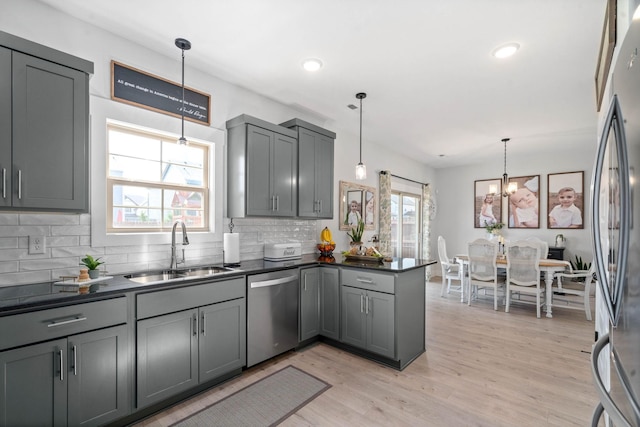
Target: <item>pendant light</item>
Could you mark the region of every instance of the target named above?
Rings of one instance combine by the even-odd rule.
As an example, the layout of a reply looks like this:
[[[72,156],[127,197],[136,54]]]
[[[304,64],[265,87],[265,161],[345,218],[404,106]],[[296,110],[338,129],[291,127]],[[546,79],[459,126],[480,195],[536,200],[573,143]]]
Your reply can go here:
[[[184,51],[191,49],[191,44],[188,40],[181,38],[175,38],[175,45],[182,50],[182,98],[181,111],[182,129],[181,136],[178,141],[178,145],[187,145],[187,141],[184,135],[184,106],[185,96],[184,73]]]
[[[359,162],[356,166],[356,180],[362,180],[366,179],[366,166],[362,162],[362,99],[366,98],[367,94],[362,92],[356,94],[356,98],[360,100],[360,153]]]
[[[509,183],[509,179],[507,173],[507,143],[511,138],[503,138],[502,141],[504,144],[504,171],[502,181],[502,186],[503,190],[502,195],[503,197],[507,197],[514,193],[517,189],[517,183],[513,182]]]

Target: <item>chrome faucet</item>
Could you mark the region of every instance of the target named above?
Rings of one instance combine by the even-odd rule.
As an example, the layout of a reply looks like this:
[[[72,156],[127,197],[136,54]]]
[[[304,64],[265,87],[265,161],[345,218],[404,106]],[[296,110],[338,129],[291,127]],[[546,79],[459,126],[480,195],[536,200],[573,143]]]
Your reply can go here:
[[[182,259],[180,260],[177,259],[176,250],[176,241],[175,237],[177,224],[180,224],[182,232],[182,239],[183,237],[182,246],[189,245],[189,241],[187,235],[186,226],[182,220],[176,220],[173,225],[172,232],[171,255],[171,269],[177,268],[178,264],[185,263],[185,258],[184,247],[182,250]]]

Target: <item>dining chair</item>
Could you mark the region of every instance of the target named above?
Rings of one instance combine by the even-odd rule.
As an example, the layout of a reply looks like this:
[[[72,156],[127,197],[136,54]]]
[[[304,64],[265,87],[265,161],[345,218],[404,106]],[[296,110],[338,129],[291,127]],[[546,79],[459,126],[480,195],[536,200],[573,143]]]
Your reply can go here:
[[[442,281],[441,296],[445,296],[445,290],[449,294],[452,290],[461,294],[461,302],[465,301],[464,300],[463,270],[460,265],[455,262],[447,256],[446,246],[446,242],[443,236],[438,236],[438,251],[439,261],[441,265],[442,273]],[[459,286],[452,286],[452,281],[459,281]]]
[[[540,246],[541,251],[540,254],[540,258],[543,259],[547,259],[548,257],[549,250],[549,246],[547,242],[540,239],[541,238],[535,237],[528,237],[524,240],[526,241],[533,242]]]
[[[504,281],[499,278],[496,261],[498,253],[498,244],[483,238],[472,241],[468,244],[469,274],[468,281],[469,285],[468,290],[468,305],[471,305],[472,295],[473,297],[472,287],[475,291],[476,299],[481,288],[493,288],[494,306],[494,310],[498,310],[498,298],[499,290],[504,288]]]
[[[552,288],[552,297],[553,305],[574,309],[584,309],[587,321],[592,321],[590,299],[595,292],[595,287],[590,286],[594,283],[595,263],[592,263],[589,270],[574,270],[569,266],[569,272],[560,272],[555,274],[556,281]],[[571,298],[576,296],[580,298]],[[558,305],[562,303],[565,305]]]
[[[544,303],[545,288],[541,286],[540,265],[539,267],[541,249],[538,243],[526,240],[521,240],[509,244],[506,251],[507,267],[506,298],[506,303],[505,312],[509,312],[511,302],[514,293],[517,293],[519,302],[531,304],[532,302],[519,298],[523,295],[535,295],[536,314],[539,319],[541,316],[541,307]]]

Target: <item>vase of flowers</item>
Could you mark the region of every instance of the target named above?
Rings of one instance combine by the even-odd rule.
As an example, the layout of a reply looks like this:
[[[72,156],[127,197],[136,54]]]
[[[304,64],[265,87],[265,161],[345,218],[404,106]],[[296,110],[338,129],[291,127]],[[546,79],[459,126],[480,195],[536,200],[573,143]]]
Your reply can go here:
[[[499,237],[501,234],[500,230],[504,227],[504,223],[493,223],[495,224],[490,224],[485,227],[485,229],[488,235],[487,239],[489,240],[493,240],[495,238]]]

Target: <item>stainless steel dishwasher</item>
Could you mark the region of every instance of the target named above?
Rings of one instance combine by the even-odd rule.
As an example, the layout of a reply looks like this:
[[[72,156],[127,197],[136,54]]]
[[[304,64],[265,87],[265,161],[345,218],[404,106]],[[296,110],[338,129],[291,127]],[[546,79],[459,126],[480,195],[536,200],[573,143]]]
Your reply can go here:
[[[298,309],[299,287],[299,269],[294,269],[248,276],[247,287],[247,366],[249,367],[296,347],[298,343]]]

